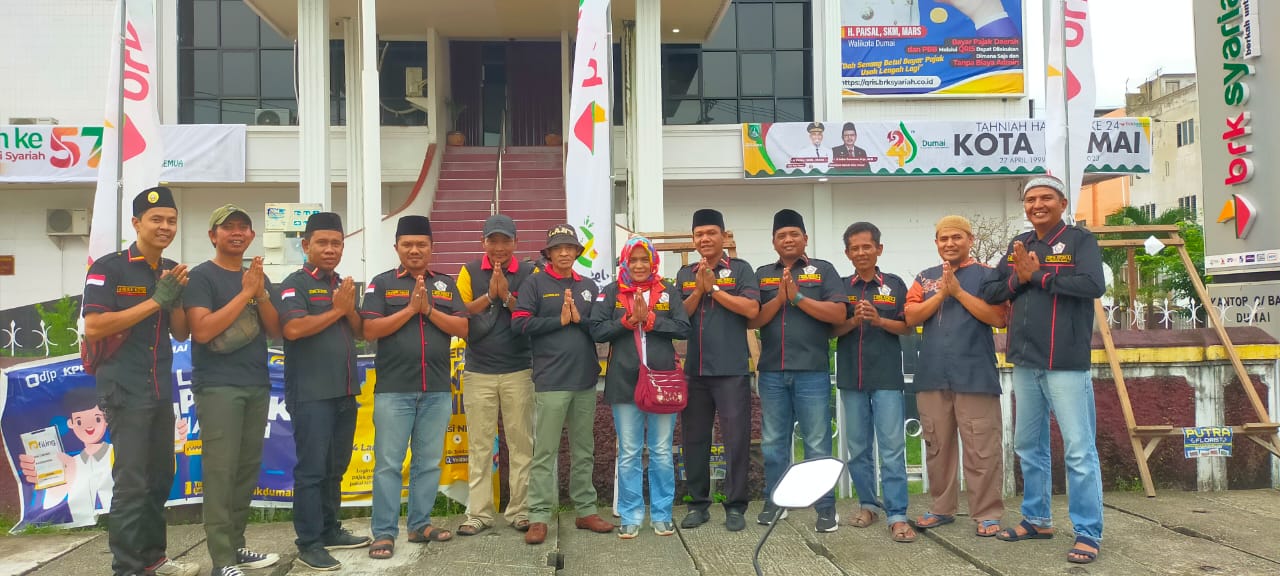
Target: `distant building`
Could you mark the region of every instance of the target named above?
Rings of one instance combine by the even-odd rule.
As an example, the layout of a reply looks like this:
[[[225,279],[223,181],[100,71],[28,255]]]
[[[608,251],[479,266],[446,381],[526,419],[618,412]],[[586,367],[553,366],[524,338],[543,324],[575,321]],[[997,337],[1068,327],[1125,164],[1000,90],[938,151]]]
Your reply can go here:
[[[1132,116],[1149,116],[1152,120],[1152,168],[1150,174],[1130,176],[1129,204],[1144,210],[1152,217],[1172,208],[1186,208],[1195,214],[1198,222],[1204,223],[1199,124],[1195,73],[1161,74],[1139,86],[1137,91],[1126,95],[1125,114]]]

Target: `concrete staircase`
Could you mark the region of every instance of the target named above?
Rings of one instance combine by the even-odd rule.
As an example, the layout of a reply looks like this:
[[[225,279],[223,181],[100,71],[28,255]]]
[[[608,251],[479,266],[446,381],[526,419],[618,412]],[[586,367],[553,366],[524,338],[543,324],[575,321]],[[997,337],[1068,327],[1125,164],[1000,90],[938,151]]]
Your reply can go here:
[[[497,174],[497,149],[490,147],[448,147],[445,152],[437,191],[430,215],[433,231],[432,269],[455,275],[465,263],[480,257],[483,251],[481,240],[483,223],[490,213]],[[545,241],[545,231],[566,220],[564,181],[562,169],[562,150],[558,147],[508,147],[504,156],[499,211],[512,217],[516,223],[518,238],[517,259],[536,258]]]

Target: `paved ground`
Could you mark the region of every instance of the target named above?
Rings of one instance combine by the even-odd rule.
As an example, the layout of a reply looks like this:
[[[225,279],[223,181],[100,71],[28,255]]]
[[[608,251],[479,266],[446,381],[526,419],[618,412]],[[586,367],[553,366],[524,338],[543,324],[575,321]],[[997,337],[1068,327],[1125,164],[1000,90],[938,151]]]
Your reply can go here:
[[[886,575],[938,576],[1136,575],[1280,575],[1280,492],[1271,490],[1212,493],[1161,492],[1154,500],[1135,493],[1109,493],[1106,497],[1106,536],[1100,561],[1088,566],[1069,565],[1064,558],[1071,541],[1064,500],[1057,500],[1055,510],[1062,532],[1054,539],[1010,544],[974,536],[972,523],[962,516],[956,523],[927,533],[914,544],[894,544],[882,524],[861,530],[847,525],[851,503],[841,502],[844,525],[834,534],[814,533],[812,511],[795,511],[775,529],[762,554],[765,574],[857,576]],[[712,523],[662,538],[647,529],[634,541],[576,530],[571,515],[563,515],[542,546],[525,546],[522,535],[503,525],[475,537],[425,545],[409,544],[402,533],[394,560],[372,561],[362,549],[334,554],[345,564],[341,575],[529,575],[592,576],[609,575],[720,576],[752,574],[751,552],[766,528],[750,522],[746,531],[731,534],[722,528],[723,512],[714,509]],[[51,576],[110,574],[105,533],[0,537],[0,574],[31,574]],[[247,538],[254,549],[284,553],[284,560],[276,567],[250,572],[250,576],[317,574],[293,562],[291,524],[252,524]],[[170,528],[170,556],[211,568],[200,525],[189,525]],[[358,533],[367,533],[367,520],[351,520],[346,525]],[[1010,501],[1005,522],[1017,522],[1017,501]],[[453,516],[436,522],[453,529],[462,519]],[[912,515],[923,512],[922,500],[911,507]],[[748,519],[752,520],[760,505],[755,504]]]

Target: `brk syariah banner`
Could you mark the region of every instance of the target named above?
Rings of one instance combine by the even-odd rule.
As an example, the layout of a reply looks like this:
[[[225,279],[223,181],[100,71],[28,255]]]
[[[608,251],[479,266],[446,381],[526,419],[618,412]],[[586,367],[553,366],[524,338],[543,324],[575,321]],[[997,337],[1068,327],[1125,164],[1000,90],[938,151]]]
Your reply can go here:
[[[113,449],[104,414],[98,404],[94,377],[85,373],[78,354],[22,365],[3,371],[5,394],[0,401],[0,428],[11,470],[20,489],[22,519],[12,530],[19,531],[29,525],[85,526],[95,524],[97,515],[110,511],[114,485],[112,478]],[[296,460],[290,417],[284,399],[284,356],[273,352],[269,358],[270,401],[259,480],[251,503],[258,507],[290,507],[293,493],[293,471]],[[173,342],[173,408],[177,417],[173,433],[176,471],[167,506],[202,503],[202,446],[191,384],[191,359],[189,342]],[[373,469],[373,391],[376,378],[373,358],[360,358],[358,372],[362,378],[357,425],[350,463],[342,483],[343,506],[370,506]],[[463,343],[455,340],[452,367],[453,412],[446,437],[440,484],[466,483],[468,471],[466,426],[462,400]],[[406,458],[402,484],[407,491],[410,459]]]
[[[106,130],[101,126],[24,125],[0,125],[0,183],[65,183],[96,182],[103,157]],[[244,183],[246,174],[246,127],[242,125],[164,125],[159,128],[164,150],[159,180],[165,182],[201,182]]]
[[[1047,172],[1045,121],[1034,119],[982,121],[903,121],[760,123],[742,124],[743,163],[746,178],[837,176],[938,176],[1043,174]],[[1149,117],[1094,119],[1088,146],[1086,173],[1149,173],[1152,155]]]
[[[1024,63],[1023,0],[841,0],[842,92],[844,96],[913,96],[932,95],[1005,97],[1023,94],[1025,84]]]

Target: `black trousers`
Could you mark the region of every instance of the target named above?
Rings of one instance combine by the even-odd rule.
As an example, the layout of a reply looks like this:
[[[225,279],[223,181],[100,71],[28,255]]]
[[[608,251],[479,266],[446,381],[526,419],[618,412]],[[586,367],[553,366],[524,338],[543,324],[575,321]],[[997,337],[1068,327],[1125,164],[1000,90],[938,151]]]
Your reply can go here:
[[[294,471],[293,521],[296,535],[296,544],[299,550],[323,546],[325,541],[337,535],[340,529],[339,512],[341,501],[341,481],[350,461],[356,425],[357,404],[353,395],[336,398],[310,401],[296,401],[286,398],[292,422],[297,461]]]
[[[726,498],[724,505],[727,511],[746,511],[749,501],[748,480],[751,427],[751,388],[747,376],[704,377],[689,376],[689,401],[682,414],[682,434],[687,487],[692,500],[688,506],[690,510],[706,510],[713,501],[710,492],[710,452],[713,436],[713,425],[718,411],[727,465],[727,472],[723,487]]]
[[[117,381],[98,380],[99,406],[106,417],[114,454],[112,473],[114,486],[109,517],[109,545],[112,555],[112,571],[117,576],[141,574],[164,558],[166,553],[166,526],[163,512],[173,481],[175,470],[174,442],[175,428],[174,406],[170,399],[157,400],[153,394],[129,391]]]

